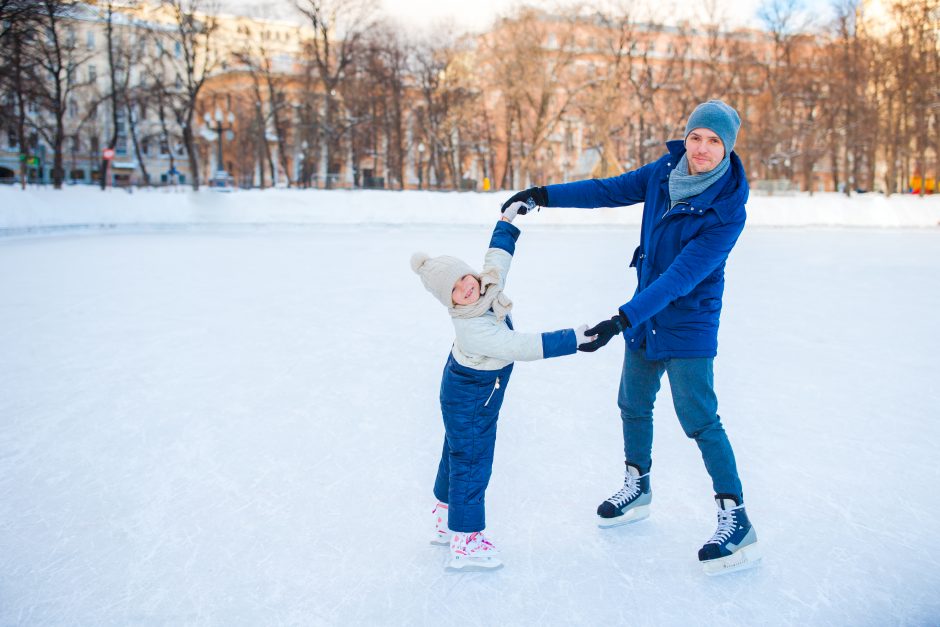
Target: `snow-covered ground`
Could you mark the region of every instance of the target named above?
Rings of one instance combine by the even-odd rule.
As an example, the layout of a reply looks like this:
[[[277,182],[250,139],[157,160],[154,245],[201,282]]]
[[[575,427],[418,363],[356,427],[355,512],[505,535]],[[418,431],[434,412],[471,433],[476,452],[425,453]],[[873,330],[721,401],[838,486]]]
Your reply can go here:
[[[940,623],[940,470],[934,453],[940,437],[939,335],[940,228],[766,228],[755,218],[731,256],[716,373],[721,415],[735,447],[749,507],[766,555],[761,568],[716,578],[703,576],[695,552],[715,529],[710,485],[695,445],[681,433],[665,383],[657,409],[652,517],[634,526],[599,530],[593,509],[621,483],[622,449],[616,395],[623,344],[617,340],[597,353],[517,365],[502,412],[486,519],[507,565],[496,573],[444,573],[446,549],[427,544],[433,481],[443,434],[437,401],[440,372],[452,338],[449,320],[407,265],[412,251],[452,254],[480,262],[500,195],[358,193],[104,194],[82,190],[26,193],[4,190],[0,196],[0,468],[0,625],[98,624],[303,625],[756,625],[934,625]],[[631,294],[636,281],[626,265],[638,237],[638,209],[620,209],[621,217],[592,225],[588,218],[617,212],[545,212],[517,220],[523,232],[507,288],[518,329],[543,331],[606,318]],[[837,199],[790,197],[798,209],[827,225]],[[880,209],[898,214],[937,212],[936,200],[892,199]],[[53,225],[129,225],[109,230],[50,230]],[[878,214],[874,195],[845,206]],[[749,205],[751,217],[785,212]]]
[[[163,228],[184,226],[329,225],[489,225],[496,207],[510,194],[427,192],[277,190],[193,193],[186,188],[128,192],[119,189],[103,192],[94,187],[78,186],[60,192],[50,189],[31,189],[25,193],[11,186],[0,186],[0,235],[68,229],[82,229],[90,226]],[[848,198],[841,194],[828,193],[811,196],[801,194],[768,196],[752,194],[747,206],[749,226],[797,227],[822,226],[935,228],[940,224],[940,195],[923,198],[907,195],[862,194]],[[585,212],[551,208],[540,211],[536,223],[545,225],[592,226],[606,225],[639,226],[641,212],[635,209],[601,209]]]

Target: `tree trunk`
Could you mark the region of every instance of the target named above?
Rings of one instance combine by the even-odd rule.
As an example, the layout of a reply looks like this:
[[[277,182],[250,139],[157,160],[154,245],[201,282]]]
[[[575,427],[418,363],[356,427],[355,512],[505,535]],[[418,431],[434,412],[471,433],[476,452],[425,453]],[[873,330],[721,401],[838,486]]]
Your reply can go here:
[[[186,148],[192,181],[192,186],[194,191],[199,191],[200,181],[198,158],[192,128],[193,116],[191,110],[187,116],[186,124],[183,128],[183,141]]]
[[[150,177],[144,161],[143,155],[140,149],[137,133],[136,124],[133,119],[132,108],[129,100],[126,104],[126,113],[128,122],[128,126],[133,143],[136,157],[146,186],[150,188]]]

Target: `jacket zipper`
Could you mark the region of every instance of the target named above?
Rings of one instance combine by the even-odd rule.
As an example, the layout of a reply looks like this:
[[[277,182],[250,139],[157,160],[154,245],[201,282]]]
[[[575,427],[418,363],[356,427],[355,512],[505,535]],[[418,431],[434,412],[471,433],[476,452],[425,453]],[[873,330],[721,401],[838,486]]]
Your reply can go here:
[[[665,212],[661,218],[661,220],[665,218],[672,210],[674,206],[669,206],[667,203],[667,208]],[[683,205],[690,205],[690,203],[689,203],[681,201],[675,204],[675,206]]]
[[[488,406],[489,403],[495,393],[500,387],[500,384],[498,376],[495,381],[495,384],[488,398],[484,404],[484,407]]]

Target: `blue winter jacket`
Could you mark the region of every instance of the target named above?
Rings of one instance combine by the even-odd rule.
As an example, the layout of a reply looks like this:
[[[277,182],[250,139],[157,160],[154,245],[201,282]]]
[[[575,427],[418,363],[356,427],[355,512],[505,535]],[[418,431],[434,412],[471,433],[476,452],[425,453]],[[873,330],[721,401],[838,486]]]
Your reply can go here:
[[[732,151],[728,171],[708,189],[670,209],[669,175],[685,152],[683,141],[667,142],[669,153],[653,163],[612,178],[587,180],[547,187],[548,206],[589,208],[622,206],[644,202],[640,244],[634,252],[630,266],[636,268],[638,284],[633,297],[620,308],[633,325],[623,332],[628,346],[635,351],[645,346],[648,359],[714,357],[717,353],[717,336],[724,284],[725,263],[746,222],[745,204],[749,191],[744,169],[738,156]]]

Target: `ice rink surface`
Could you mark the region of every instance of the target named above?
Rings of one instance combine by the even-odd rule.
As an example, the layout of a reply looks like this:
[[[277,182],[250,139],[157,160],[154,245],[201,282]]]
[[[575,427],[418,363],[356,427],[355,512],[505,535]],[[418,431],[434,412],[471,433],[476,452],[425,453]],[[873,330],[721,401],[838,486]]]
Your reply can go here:
[[[487,496],[487,524],[507,566],[495,573],[444,573],[446,549],[429,545],[431,489],[443,435],[436,395],[453,332],[446,314],[407,266],[412,251],[457,255],[478,266],[489,238],[489,227],[335,227],[123,232],[0,239],[0,625],[935,625],[940,623],[940,463],[940,389],[937,366],[940,349],[940,230],[747,229],[729,261],[716,379],[721,415],[738,457],[747,503],[766,557],[758,569],[711,579],[702,574],[695,553],[716,527],[710,485],[697,449],[677,425],[666,383],[657,403],[651,519],[605,531],[594,526],[594,509],[622,483],[622,445],[616,397],[623,343],[619,338],[598,353],[516,365],[501,416],[493,477]],[[608,319],[636,286],[627,264],[639,237],[637,228],[526,227],[507,284],[517,330],[542,331]]]

